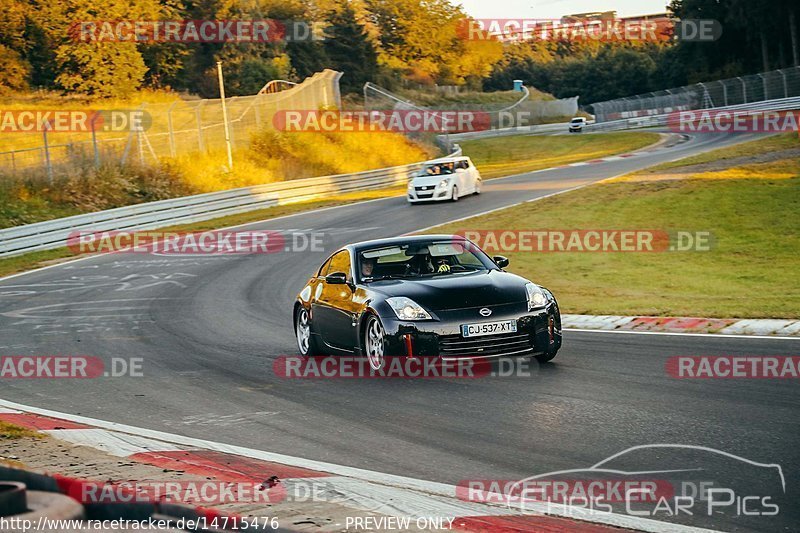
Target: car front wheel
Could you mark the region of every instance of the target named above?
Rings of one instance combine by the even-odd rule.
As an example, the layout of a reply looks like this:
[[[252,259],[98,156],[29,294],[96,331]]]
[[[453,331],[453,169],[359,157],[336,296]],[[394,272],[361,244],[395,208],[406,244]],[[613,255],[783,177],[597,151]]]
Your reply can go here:
[[[367,320],[364,330],[364,352],[372,369],[375,370],[380,370],[383,366],[385,362],[385,338],[384,329],[378,317],[374,315],[370,315]]]
[[[457,202],[459,200],[458,191],[458,187],[454,185],[452,190],[452,194],[451,198],[453,202]]]
[[[310,316],[307,309],[301,306],[295,315],[295,331],[299,350],[302,356],[314,356],[320,353],[316,346],[316,342],[311,333],[311,327]]]

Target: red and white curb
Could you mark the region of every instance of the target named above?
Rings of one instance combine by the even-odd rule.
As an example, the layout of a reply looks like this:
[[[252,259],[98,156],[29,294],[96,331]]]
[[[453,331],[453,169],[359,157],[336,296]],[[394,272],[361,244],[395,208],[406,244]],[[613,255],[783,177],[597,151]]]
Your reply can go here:
[[[563,314],[562,319],[562,327],[569,329],[600,330],[627,332],[674,333],[688,333],[730,335],[759,336],[781,338],[800,338],[800,320],[790,319],[728,319],[685,317],[659,317],[637,316]]]
[[[589,513],[578,508],[552,505],[528,505],[528,510],[542,513],[522,515],[509,507],[465,501],[458,498],[456,486],[295,457],[140,428],[37,408],[0,400],[0,420],[37,430],[62,440],[99,449],[112,455],[143,463],[233,482],[261,482],[272,476],[277,476],[286,491],[290,493],[294,484],[321,481],[340,496],[338,503],[351,508],[396,517],[453,519],[452,529],[462,531],[504,533],[531,531],[554,532],[608,533],[618,528],[657,533],[699,533],[711,530],[667,523],[639,517],[607,513]]]

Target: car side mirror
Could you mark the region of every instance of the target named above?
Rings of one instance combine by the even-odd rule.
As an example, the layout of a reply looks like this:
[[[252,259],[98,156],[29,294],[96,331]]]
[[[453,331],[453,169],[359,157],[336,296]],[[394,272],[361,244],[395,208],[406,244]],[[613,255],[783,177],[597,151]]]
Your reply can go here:
[[[493,256],[493,261],[496,263],[498,267],[503,268],[507,267],[509,264],[509,259],[503,256]]]
[[[343,272],[336,272],[329,274],[325,277],[325,281],[330,284],[347,284],[347,275]]]

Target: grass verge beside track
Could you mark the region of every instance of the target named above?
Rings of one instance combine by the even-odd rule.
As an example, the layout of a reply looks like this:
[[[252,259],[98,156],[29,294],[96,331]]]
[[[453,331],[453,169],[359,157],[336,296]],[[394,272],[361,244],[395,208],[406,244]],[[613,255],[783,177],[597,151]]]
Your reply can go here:
[[[41,438],[42,434],[32,430],[17,425],[2,421],[0,421],[0,442],[4,441],[20,439],[21,438],[30,437]],[[5,459],[1,455],[0,458]]]
[[[797,214],[800,209],[800,161],[793,158],[721,168],[694,174],[690,172],[677,179],[672,171],[667,179],[654,179],[651,172],[645,171],[556,196],[430,230],[429,233],[459,232],[467,229],[508,230],[631,229],[710,232],[713,240],[711,251],[629,253],[611,252],[566,252],[496,251],[511,258],[510,270],[530,278],[554,290],[565,313],[761,318],[800,318],[800,290],[796,281],[800,235],[797,225]],[[743,154],[757,154],[775,142],[788,143],[786,139],[775,138],[737,146],[737,159]],[[704,163],[730,157],[730,149],[724,149],[704,157]],[[680,171],[682,167],[673,163],[669,168]],[[800,147],[795,135],[792,146]],[[696,165],[697,157],[687,161]]]
[[[599,151],[606,138],[609,146],[616,147],[615,151],[602,154],[620,153],[652,144],[660,140],[657,134],[635,134],[645,141],[633,143],[632,139],[627,138],[630,134],[591,135],[568,137],[504,137],[503,142],[513,147],[515,152],[527,150],[531,153],[541,154],[558,146],[569,146],[567,150],[560,149],[561,156],[547,158],[548,165],[542,165],[535,161],[529,161],[527,166],[536,166],[517,171],[521,172],[599,157]],[[362,191],[334,196],[322,201],[313,201],[264,209],[191,224],[171,227],[161,229],[177,231],[199,231],[216,229],[263,220],[310,210],[367,200],[401,195],[405,194],[405,186],[371,191]],[[75,254],[66,248],[34,252],[0,260],[0,277],[53,264],[74,258]],[[485,177],[497,177],[514,173],[510,166],[496,170],[488,175],[484,171],[483,164],[478,162],[493,158],[498,152],[492,141],[500,139],[490,139],[465,142],[479,157],[472,157]],[[619,140],[618,135],[624,135],[627,139]],[[558,143],[548,139],[562,139]],[[472,155],[472,151],[464,153]]]
[[[603,134],[581,134],[546,136],[535,135],[525,136],[514,136],[465,141],[460,143],[466,155],[470,156],[485,179],[522,173],[634,151],[658,142],[660,137],[657,133],[639,132],[622,132]]]

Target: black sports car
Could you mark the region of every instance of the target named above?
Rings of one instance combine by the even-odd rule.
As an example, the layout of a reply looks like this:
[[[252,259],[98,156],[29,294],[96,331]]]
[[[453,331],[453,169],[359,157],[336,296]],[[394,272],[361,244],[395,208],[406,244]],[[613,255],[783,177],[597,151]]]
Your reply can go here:
[[[335,354],[365,355],[373,369],[381,369],[387,356],[436,356],[447,359],[534,355],[541,363],[554,358],[562,343],[560,312],[556,300],[550,291],[503,269],[510,262],[502,255],[491,258],[472,242],[460,236],[430,235],[376,240],[348,245],[331,255],[299,294],[293,312],[295,331],[302,355]]]

